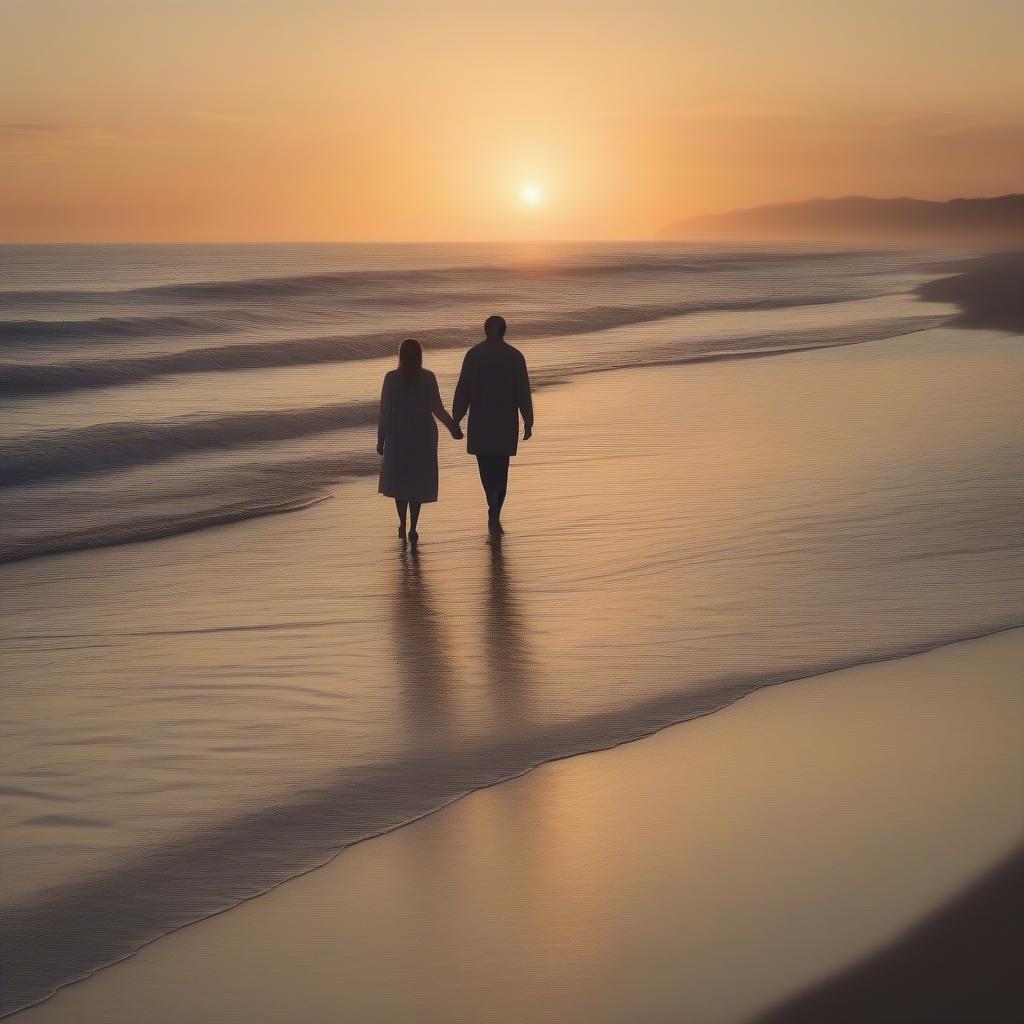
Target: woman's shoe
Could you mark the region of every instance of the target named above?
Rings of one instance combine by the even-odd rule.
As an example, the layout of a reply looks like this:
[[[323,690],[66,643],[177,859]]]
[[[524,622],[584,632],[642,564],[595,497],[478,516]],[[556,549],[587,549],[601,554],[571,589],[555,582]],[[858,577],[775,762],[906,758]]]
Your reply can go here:
[[[398,536],[402,541],[406,540],[407,534],[405,524],[399,526],[398,531]]]
[[[411,544],[416,544],[419,538],[418,532],[414,530],[409,533],[408,538]]]

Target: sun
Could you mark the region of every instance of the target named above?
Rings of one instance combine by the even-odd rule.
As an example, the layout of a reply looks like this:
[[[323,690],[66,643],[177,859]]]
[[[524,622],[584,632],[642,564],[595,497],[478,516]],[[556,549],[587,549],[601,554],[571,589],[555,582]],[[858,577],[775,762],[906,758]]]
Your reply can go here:
[[[540,204],[544,197],[544,193],[541,185],[535,182],[529,182],[522,185],[520,189],[520,197],[523,202],[528,205],[533,206]]]

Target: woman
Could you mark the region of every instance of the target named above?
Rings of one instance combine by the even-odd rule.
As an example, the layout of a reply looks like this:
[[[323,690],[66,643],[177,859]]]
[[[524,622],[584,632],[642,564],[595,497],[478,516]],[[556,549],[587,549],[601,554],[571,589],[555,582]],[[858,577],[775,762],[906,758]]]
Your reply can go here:
[[[437,427],[434,421],[435,416],[445,425],[456,440],[464,436],[443,406],[435,375],[422,367],[422,346],[415,339],[405,339],[400,346],[398,369],[388,372],[384,379],[380,404],[377,452],[383,457],[379,480],[379,493],[394,498],[400,522],[399,537],[415,543],[418,539],[417,526],[422,503],[435,502],[438,496]],[[407,533],[407,512],[410,520]]]

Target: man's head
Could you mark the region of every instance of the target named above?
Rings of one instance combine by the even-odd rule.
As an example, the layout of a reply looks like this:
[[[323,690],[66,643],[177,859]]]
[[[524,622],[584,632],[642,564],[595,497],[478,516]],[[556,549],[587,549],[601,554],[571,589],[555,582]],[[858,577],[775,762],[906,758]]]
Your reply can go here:
[[[485,335],[488,340],[502,340],[506,334],[507,325],[505,319],[499,315],[492,315],[486,319],[484,326]]]

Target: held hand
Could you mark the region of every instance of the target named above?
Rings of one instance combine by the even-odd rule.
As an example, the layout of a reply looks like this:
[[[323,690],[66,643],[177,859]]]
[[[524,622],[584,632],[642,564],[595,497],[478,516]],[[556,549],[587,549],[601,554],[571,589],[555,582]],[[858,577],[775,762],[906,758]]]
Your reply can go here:
[[[379,442],[376,449],[379,456],[383,456],[384,452],[384,442]]]
[[[523,438],[524,441],[528,441],[532,436],[532,427],[527,425],[524,429]]]
[[[452,437],[456,440],[460,440],[464,438],[464,434],[461,428],[457,424],[452,431]]]

